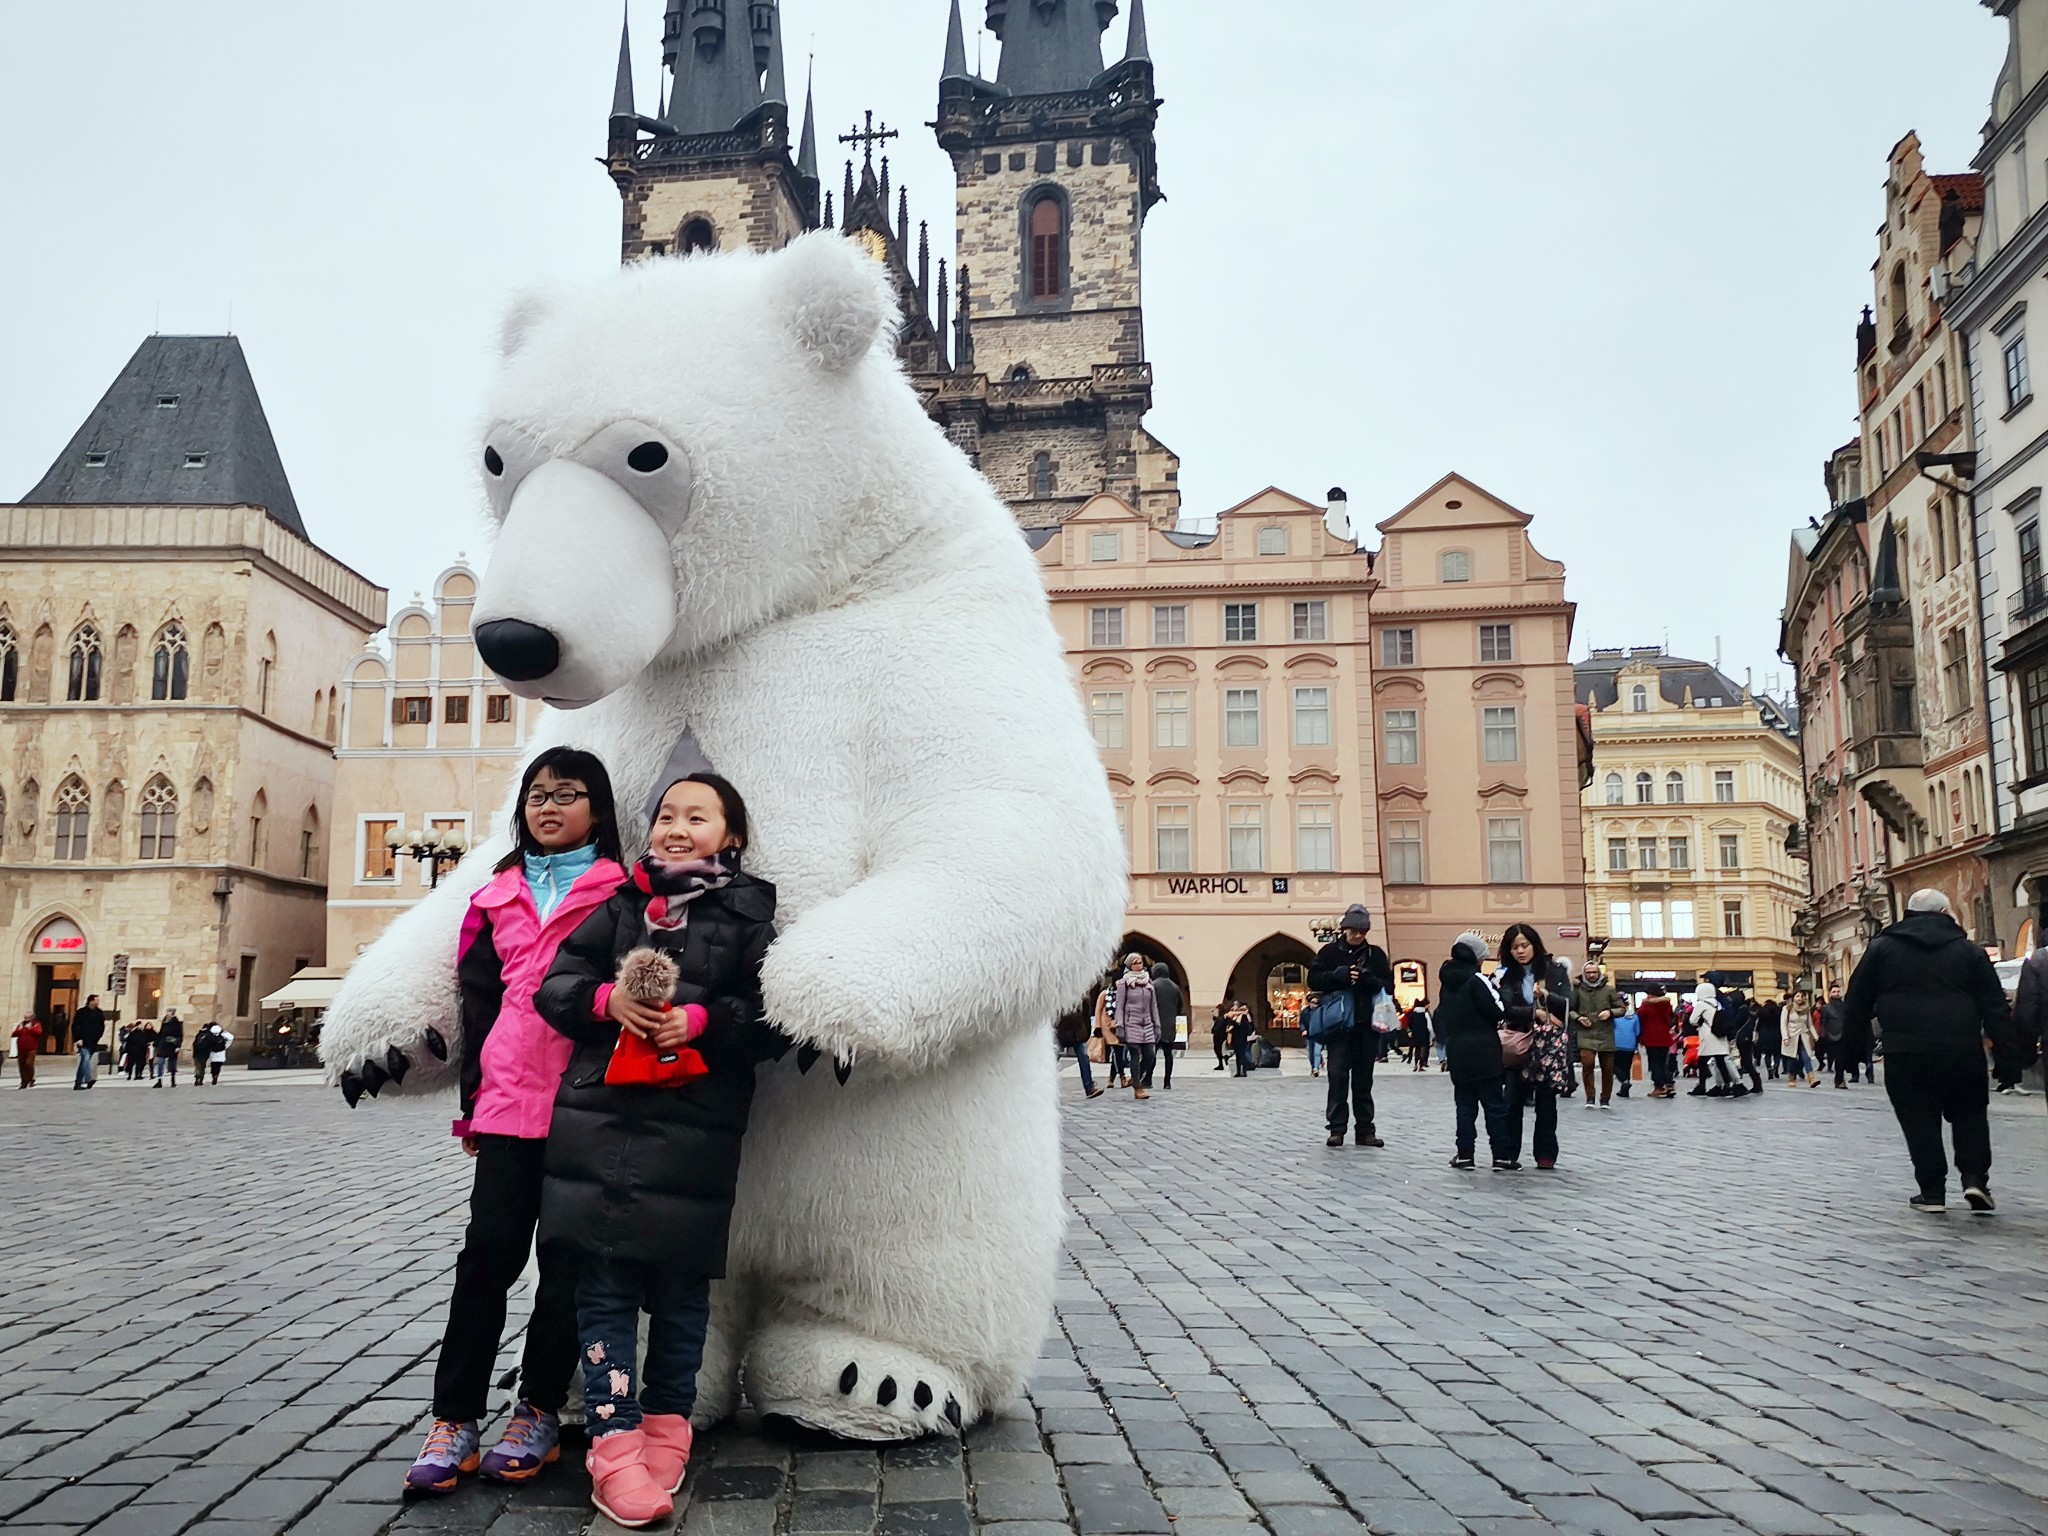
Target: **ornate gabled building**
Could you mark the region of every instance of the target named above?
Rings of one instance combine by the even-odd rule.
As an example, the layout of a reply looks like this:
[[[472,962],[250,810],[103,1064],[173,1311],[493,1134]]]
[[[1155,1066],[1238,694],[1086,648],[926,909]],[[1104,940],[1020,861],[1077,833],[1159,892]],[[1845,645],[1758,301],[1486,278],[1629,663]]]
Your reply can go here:
[[[62,1049],[63,1025],[86,995],[106,992],[117,955],[131,965],[123,1016],[219,1018],[236,1033],[238,1060],[254,1039],[259,999],[323,956],[326,871],[341,701],[333,684],[344,663],[384,621],[386,593],[310,543],[239,341],[230,336],[152,336],[143,343],[50,469],[19,505],[0,505],[0,956],[0,1010],[36,1013],[57,1030],[46,1048]]]

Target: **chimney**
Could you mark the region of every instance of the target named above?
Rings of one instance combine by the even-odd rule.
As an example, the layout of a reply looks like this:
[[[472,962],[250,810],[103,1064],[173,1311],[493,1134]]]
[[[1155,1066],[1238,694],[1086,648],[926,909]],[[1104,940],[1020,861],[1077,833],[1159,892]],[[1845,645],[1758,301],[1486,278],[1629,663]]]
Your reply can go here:
[[[1335,537],[1349,541],[1355,541],[1348,509],[1348,494],[1342,487],[1332,487],[1327,494],[1326,529]]]

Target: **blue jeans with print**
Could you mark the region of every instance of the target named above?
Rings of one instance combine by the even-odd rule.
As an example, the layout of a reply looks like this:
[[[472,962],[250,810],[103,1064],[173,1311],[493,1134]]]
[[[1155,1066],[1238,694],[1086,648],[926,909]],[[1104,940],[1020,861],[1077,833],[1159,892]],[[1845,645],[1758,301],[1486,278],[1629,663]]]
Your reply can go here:
[[[639,1428],[644,1413],[689,1416],[695,1405],[697,1376],[702,1362],[709,1319],[709,1280],[669,1275],[657,1266],[585,1256],[578,1273],[576,1299],[588,1428],[592,1436]],[[636,1367],[641,1311],[650,1314],[644,1377]]]
[[[78,1061],[73,1087],[89,1087],[94,1081],[94,1070],[97,1052],[97,1047],[82,1046],[78,1047]]]

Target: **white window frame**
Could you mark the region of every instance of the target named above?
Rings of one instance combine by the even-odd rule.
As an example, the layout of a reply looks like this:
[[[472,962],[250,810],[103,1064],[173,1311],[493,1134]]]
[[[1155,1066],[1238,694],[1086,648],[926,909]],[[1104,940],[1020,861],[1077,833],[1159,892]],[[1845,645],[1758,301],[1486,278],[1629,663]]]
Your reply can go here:
[[[1667,836],[1667,867],[1673,871],[1690,870],[1692,866],[1690,855],[1690,837],[1683,835]]]
[[[1265,806],[1261,801],[1226,802],[1225,812],[1227,868],[1234,873],[1261,873],[1266,867],[1264,840],[1265,822]]]
[[[1670,926],[1671,936],[1674,941],[1695,941],[1697,937],[1696,912],[1695,903],[1690,900],[1675,900],[1670,903]]]
[[[1640,938],[1646,941],[1665,939],[1665,920],[1664,903],[1660,901],[1644,901],[1640,907]]]
[[[1225,747],[1234,750],[1256,749],[1263,745],[1262,705],[1261,689],[1255,687],[1227,687],[1224,692]],[[1243,734],[1239,727],[1248,719],[1250,723],[1249,740],[1239,739]],[[1251,701],[1248,708],[1242,701],[1247,698]]]
[[[1390,818],[1387,823],[1387,861],[1386,884],[1420,885],[1426,882],[1426,840],[1423,820],[1419,817]],[[1405,828],[1413,828],[1413,838],[1395,835]],[[1408,849],[1412,849],[1412,872],[1404,867],[1410,860]]]
[[[1188,643],[1188,604],[1153,604],[1153,645],[1158,646],[1180,646]]]
[[[1472,580],[1472,566],[1471,551],[1462,549],[1442,551],[1439,561],[1440,584],[1466,584]]]
[[[1128,701],[1126,692],[1120,689],[1102,690],[1091,689],[1089,695],[1089,713],[1092,734],[1100,750],[1121,752],[1129,750]]]
[[[1289,544],[1288,529],[1283,525],[1268,525],[1257,531],[1256,550],[1259,557],[1285,556],[1289,554]]]
[[[1297,802],[1296,809],[1296,869],[1304,873],[1334,873],[1337,868],[1336,806],[1330,801]]]
[[[1162,750],[1184,750],[1192,747],[1192,690],[1184,688],[1154,690],[1153,696],[1154,748]],[[1178,700],[1177,706],[1168,702]]]
[[[1188,873],[1194,870],[1193,807],[1191,802],[1175,801],[1154,804],[1152,808],[1154,867],[1159,873]],[[1179,849],[1177,857],[1169,857],[1167,839],[1168,834],[1177,834]],[[1169,817],[1178,817],[1177,822],[1169,822]]]
[[[1522,817],[1490,817],[1485,817],[1484,834],[1486,841],[1488,878],[1491,884],[1527,884],[1527,860],[1526,825]],[[1500,871],[1495,852],[1512,848],[1514,856],[1514,871],[1511,875]],[[1512,829],[1513,835],[1509,837],[1504,829]]]
[[[1223,629],[1224,643],[1231,645],[1259,643],[1259,602],[1253,601],[1232,601],[1223,603]]]
[[[1740,834],[1720,833],[1717,837],[1717,869],[1723,872],[1738,872],[1742,869],[1741,844]]]
[[[1714,772],[1714,804],[1731,804],[1736,802],[1735,770],[1731,768],[1716,768]]]
[[[1391,709],[1382,712],[1382,758],[1388,766],[1403,766],[1420,765],[1420,709]],[[1397,742],[1402,744],[1397,751]]]
[[[1089,618],[1089,649],[1121,648],[1125,643],[1124,608],[1120,606],[1091,607]]]
[[[1407,667],[1415,665],[1417,650],[1416,641],[1417,631],[1411,627],[1391,627],[1381,629],[1381,665],[1387,667]]]
[[[1519,705],[1487,705],[1482,707],[1482,740],[1484,761],[1491,763],[1512,763],[1521,761],[1519,726]],[[1506,755],[1502,755],[1502,746],[1507,748]]]
[[[1614,902],[1609,904],[1608,914],[1609,938],[1615,940],[1631,940],[1634,936],[1633,905],[1627,902]]]
[[[1721,911],[1720,938],[1739,940],[1748,938],[1746,931],[1746,903],[1740,898],[1727,898],[1720,903]]]
[[[1482,623],[1478,627],[1479,661],[1484,664],[1512,664],[1516,661],[1515,626],[1511,623]]]
[[[1606,869],[1611,873],[1627,873],[1630,869],[1630,852],[1628,839],[1624,836],[1610,836],[1606,839],[1607,855]]]
[[[1113,563],[1121,559],[1121,532],[1116,530],[1097,530],[1089,535],[1089,559],[1091,563]]]
[[[356,818],[354,879],[352,883],[356,885],[378,887],[397,887],[401,882],[399,862],[394,854],[391,875],[375,877],[366,874],[369,828],[372,823],[390,822],[393,826],[402,828],[404,824],[404,813],[394,810],[382,810],[357,814]]]
[[[1293,710],[1293,744],[1298,747],[1329,747],[1333,741],[1332,689],[1326,685],[1303,685],[1292,688]],[[1320,703],[1314,699],[1320,694]]]
[[[1293,601],[1291,608],[1291,620],[1292,640],[1297,643],[1327,642],[1328,636],[1328,602],[1322,598]]]

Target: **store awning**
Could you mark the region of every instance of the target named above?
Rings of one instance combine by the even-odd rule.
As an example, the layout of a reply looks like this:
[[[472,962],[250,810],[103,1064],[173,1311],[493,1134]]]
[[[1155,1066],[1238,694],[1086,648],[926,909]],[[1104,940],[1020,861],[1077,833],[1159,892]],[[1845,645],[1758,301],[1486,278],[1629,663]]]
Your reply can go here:
[[[343,972],[319,968],[307,968],[296,973],[285,986],[260,999],[261,1007],[265,1009],[299,1008],[304,1009],[323,1009],[330,1004],[342,984]]]

